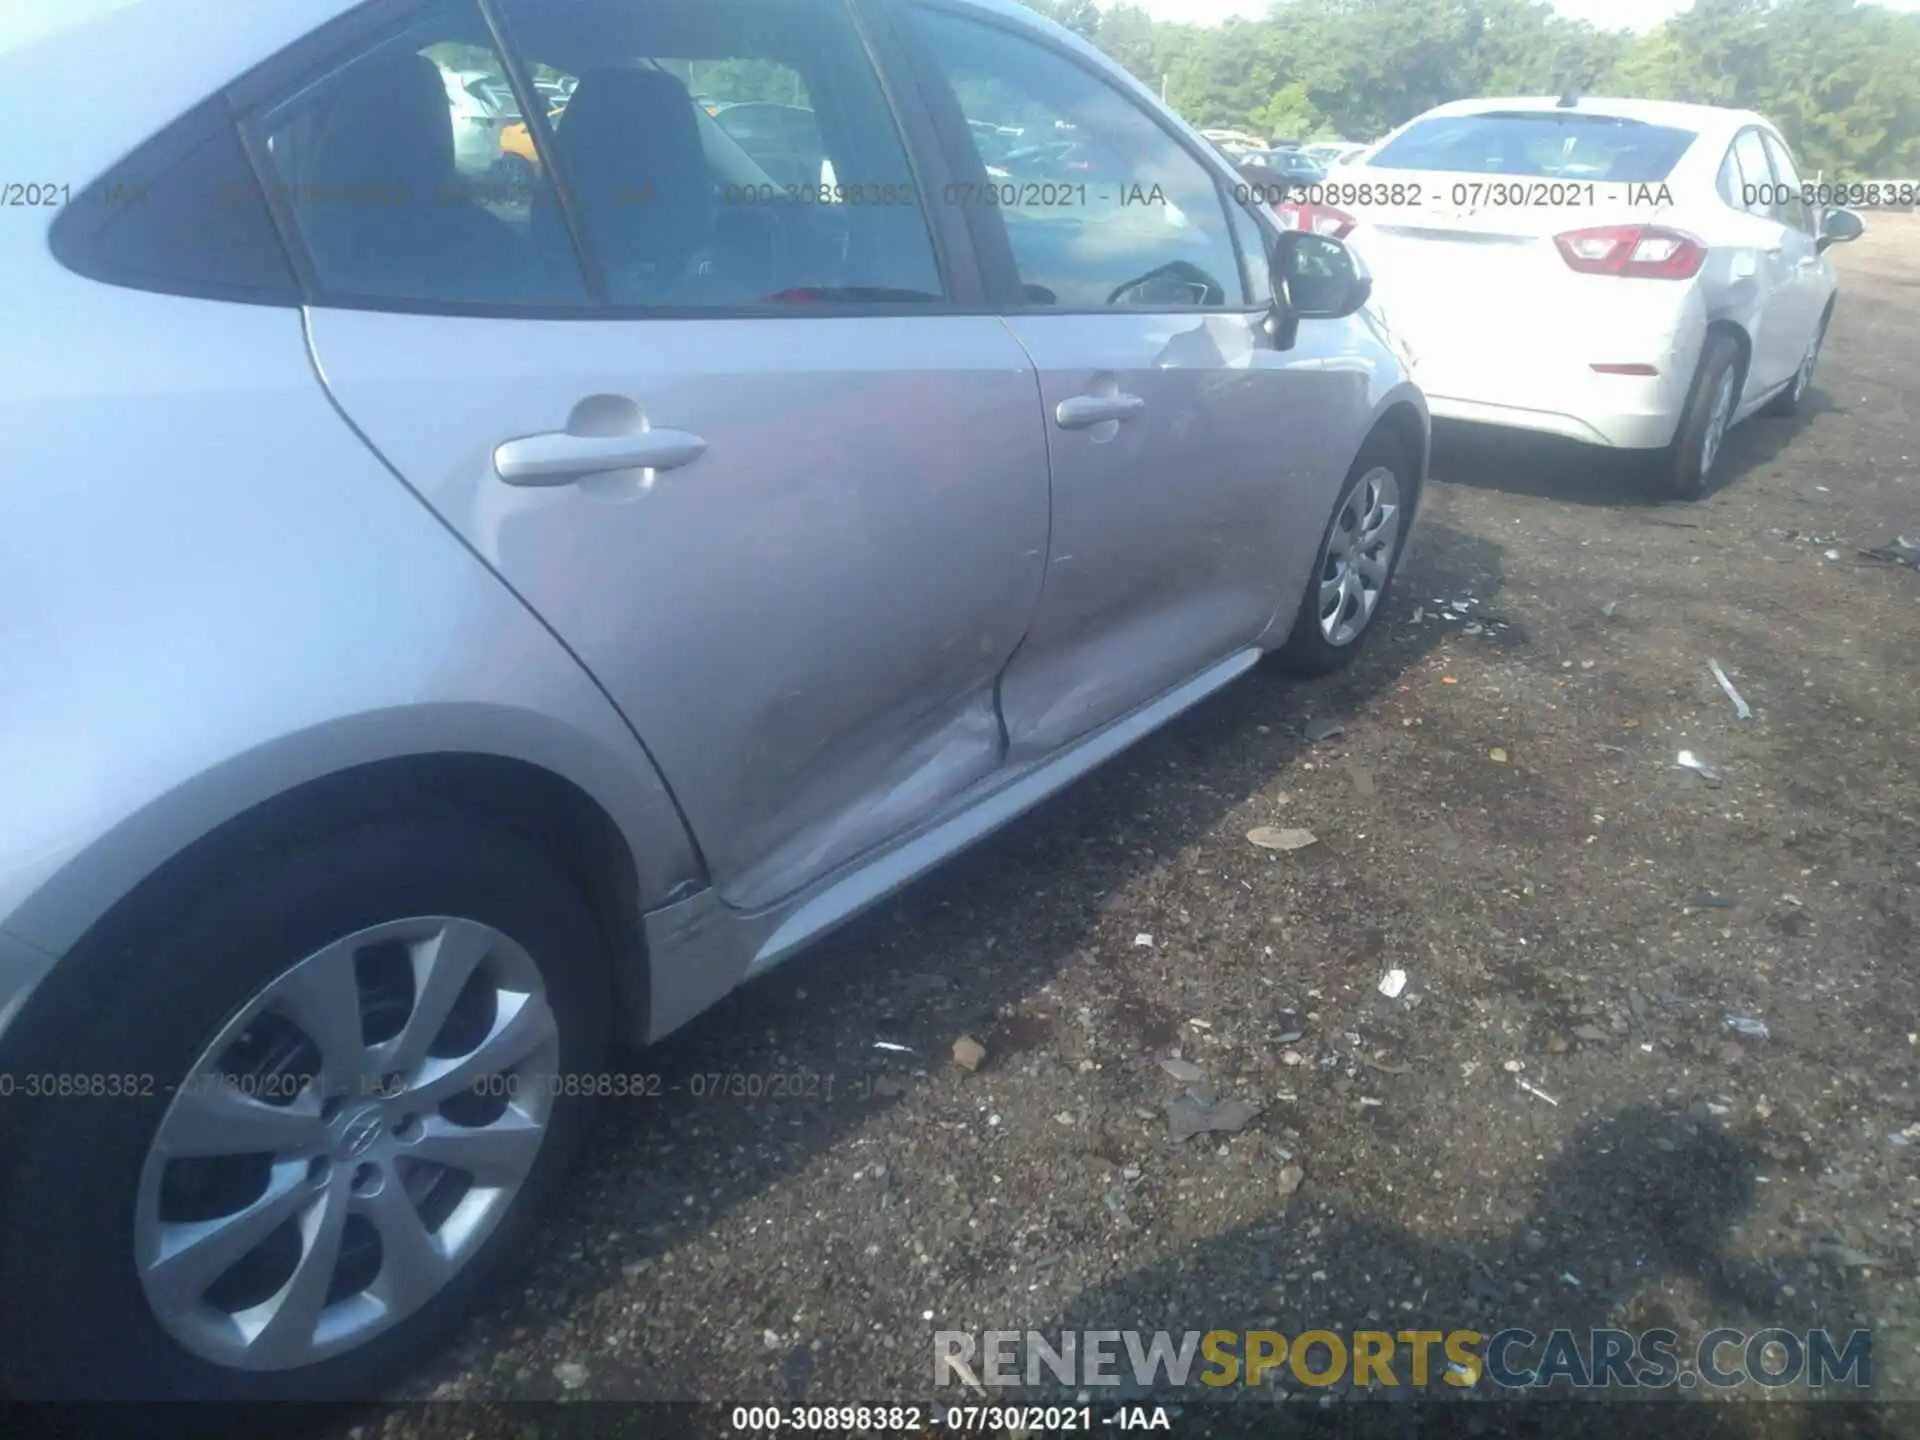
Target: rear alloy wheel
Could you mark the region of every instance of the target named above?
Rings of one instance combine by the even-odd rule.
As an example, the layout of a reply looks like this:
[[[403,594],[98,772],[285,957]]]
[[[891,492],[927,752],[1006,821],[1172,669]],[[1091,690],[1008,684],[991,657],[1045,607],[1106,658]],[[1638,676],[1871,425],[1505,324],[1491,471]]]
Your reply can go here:
[[[1736,407],[1739,382],[1738,348],[1732,338],[1714,332],[1708,336],[1690,396],[1672,444],[1660,454],[1658,463],[1661,486],[1673,498],[1689,500],[1701,498],[1710,489]]]
[[[1367,635],[1385,597],[1402,551],[1415,488],[1412,466],[1401,447],[1385,433],[1370,437],[1352,468],[1319,547],[1316,562],[1289,637],[1274,659],[1282,668],[1299,675],[1324,675],[1349,663]]]
[[[1766,404],[1762,411],[1765,415],[1778,417],[1791,416],[1799,411],[1811,389],[1811,384],[1830,319],[1830,312],[1822,317],[1821,323],[1790,385]]]
[[[268,982],[205,1049],[181,1083],[149,1148],[136,1203],[134,1251],[142,1285],[157,1320],[175,1341],[217,1365],[256,1370],[291,1370],[356,1348],[422,1309],[472,1257],[516,1198],[546,1138],[559,1052],[558,1030],[537,965],[515,941],[479,922],[439,917],[390,923],[341,939]]]
[[[240,851],[180,894],[150,894],[66,959],[21,1016],[25,1040],[5,1058],[17,1094],[26,1075],[53,1072],[118,1079],[72,1098],[20,1107],[0,1201],[1,1365],[7,1390],[33,1399],[365,1399],[430,1353],[460,1321],[578,1149],[593,1087],[569,1081],[603,1064],[609,1006],[596,926],[570,880],[541,852],[479,820],[419,818]]]

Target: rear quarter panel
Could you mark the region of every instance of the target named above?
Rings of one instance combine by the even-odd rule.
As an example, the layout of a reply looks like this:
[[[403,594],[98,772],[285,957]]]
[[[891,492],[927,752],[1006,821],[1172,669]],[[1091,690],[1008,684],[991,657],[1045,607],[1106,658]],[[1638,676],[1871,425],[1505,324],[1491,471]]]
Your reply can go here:
[[[327,401],[310,367],[300,312],[116,289],[70,275],[15,224],[0,235],[0,307],[34,343],[0,347],[0,891],[0,925],[48,954],[61,954],[119,898],[186,844],[292,786],[370,761],[446,751],[502,755],[550,769],[600,801],[635,851],[644,903],[697,876],[695,856],[640,743],[569,653],[372,455]]]

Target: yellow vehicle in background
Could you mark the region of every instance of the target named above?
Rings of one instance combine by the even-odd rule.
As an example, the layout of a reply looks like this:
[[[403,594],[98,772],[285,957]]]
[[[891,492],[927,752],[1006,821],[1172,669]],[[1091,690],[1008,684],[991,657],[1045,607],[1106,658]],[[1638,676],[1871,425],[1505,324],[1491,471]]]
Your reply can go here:
[[[523,120],[501,128],[499,135],[499,146],[503,159],[514,159],[529,167],[538,167],[539,159],[527,122]],[[564,112],[566,106],[562,105],[547,112],[549,123],[555,120]]]
[[[521,120],[501,127],[498,137],[500,156],[497,166],[498,178],[509,184],[530,184],[539,165],[539,157],[528,122]],[[550,125],[564,113],[570,92],[561,92],[546,115]],[[716,103],[702,96],[695,96],[696,100],[709,116],[718,115],[720,107]]]

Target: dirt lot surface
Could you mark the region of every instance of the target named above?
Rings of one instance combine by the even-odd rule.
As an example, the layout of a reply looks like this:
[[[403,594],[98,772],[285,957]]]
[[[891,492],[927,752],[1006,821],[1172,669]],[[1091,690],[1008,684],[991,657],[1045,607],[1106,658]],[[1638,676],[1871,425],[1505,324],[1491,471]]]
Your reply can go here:
[[[529,1435],[552,1425],[492,1407],[507,1400],[707,1397],[732,1402],[930,1400],[936,1329],[1238,1329],[1675,1328],[1682,1356],[1712,1327],[1873,1328],[1877,1395],[1920,1402],[1920,973],[1920,572],[1859,553],[1920,529],[1920,217],[1884,216],[1842,257],[1843,297],[1807,416],[1743,425],[1720,490],[1693,507],[1655,504],[1626,467],[1569,446],[1442,432],[1430,505],[1381,632],[1351,673],[1316,686],[1250,678],[960,862],[629,1065],[665,1076],[665,1098],[614,1104],[571,1199],[541,1238],[529,1272],[410,1393],[483,1404],[373,1412],[360,1433]],[[1180,1395],[1174,1433],[1219,1433],[1258,1410],[1255,1434],[1340,1411],[1340,1433],[1411,1434],[1402,1406],[1332,1402],[1281,1371],[1257,1391]],[[1838,1406],[1664,1406],[1660,1431],[1706,1417],[1721,1434],[1836,1434]],[[1239,1132],[1171,1138],[1168,1104],[1194,1087],[1259,1111]],[[1846,1416],[1850,1434],[1920,1434],[1919,1405]],[[1450,1406],[1420,1431],[1522,1433]],[[1278,852],[1248,842],[1254,826],[1309,829],[1317,844]],[[801,1094],[697,1097],[703,1074],[764,1092],[802,1075]],[[1564,1404],[1600,1433],[1627,1433],[1620,1409]],[[1712,658],[1755,711],[1742,722],[1708,668]],[[948,1058],[963,1034],[987,1051],[976,1074]],[[1674,763],[1686,748],[1720,769],[1718,787]]]

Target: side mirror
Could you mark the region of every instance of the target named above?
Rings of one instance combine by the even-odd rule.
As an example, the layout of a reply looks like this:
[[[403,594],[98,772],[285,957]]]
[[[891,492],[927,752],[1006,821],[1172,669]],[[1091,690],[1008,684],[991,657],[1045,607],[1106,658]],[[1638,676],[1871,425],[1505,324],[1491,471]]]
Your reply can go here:
[[[1858,214],[1850,210],[1836,207],[1827,209],[1822,216],[1817,243],[1818,249],[1823,251],[1833,244],[1849,242],[1858,239],[1864,232],[1864,222]]]
[[[1342,319],[1357,312],[1370,296],[1372,282],[1358,256],[1340,240],[1309,231],[1286,230],[1274,244],[1270,257],[1270,277],[1274,300],[1270,325],[1280,349],[1291,348],[1300,319]]]

